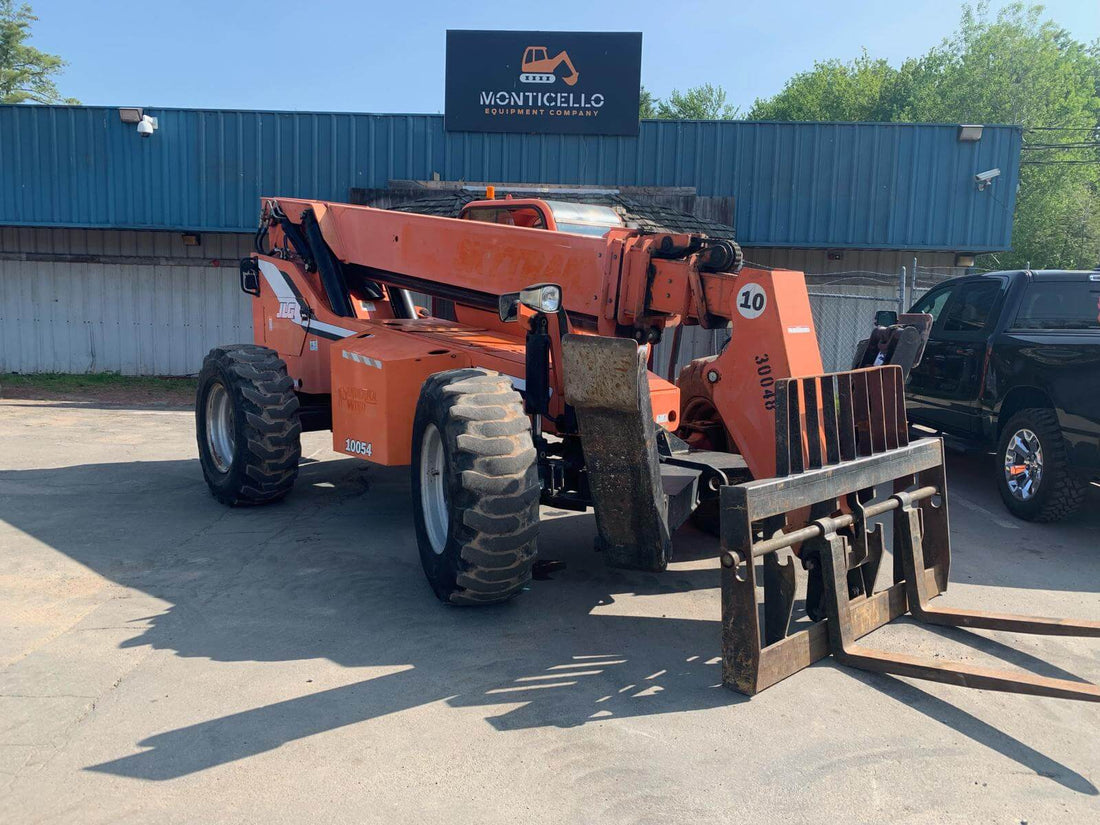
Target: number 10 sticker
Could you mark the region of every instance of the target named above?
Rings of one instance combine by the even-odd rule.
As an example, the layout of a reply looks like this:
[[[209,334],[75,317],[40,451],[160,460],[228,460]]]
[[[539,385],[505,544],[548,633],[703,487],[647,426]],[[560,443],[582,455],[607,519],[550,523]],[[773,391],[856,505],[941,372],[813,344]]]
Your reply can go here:
[[[756,283],[749,283],[738,292],[736,305],[740,314],[747,319],[754,319],[760,316],[765,310],[767,301],[765,291],[762,286]]]

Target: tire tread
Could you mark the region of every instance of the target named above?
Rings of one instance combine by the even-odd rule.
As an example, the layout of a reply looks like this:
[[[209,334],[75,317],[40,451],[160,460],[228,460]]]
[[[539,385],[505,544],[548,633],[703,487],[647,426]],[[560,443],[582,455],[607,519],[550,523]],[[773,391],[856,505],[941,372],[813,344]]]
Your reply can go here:
[[[204,384],[203,377],[210,373],[221,373],[228,377],[230,386],[225,388],[243,408],[246,429],[244,440],[238,442],[238,452],[233,461],[244,461],[239,484],[224,488],[213,484],[204,464],[204,469],[212,494],[223,503],[234,507],[268,503],[281,499],[291,491],[298,473],[301,426],[298,415],[299,402],[285,364],[275,351],[258,345],[237,344],[217,347],[206,356],[200,376],[200,394]],[[204,432],[198,431],[200,454],[204,448]],[[202,404],[202,398],[197,396],[196,405]]]
[[[531,569],[537,550],[540,488],[530,427],[521,398],[508,378],[487,370],[470,368],[439,373],[427,379],[421,391],[422,402],[436,409],[445,407],[449,443],[456,445],[450,455],[456,482],[451,489],[452,507],[462,515],[452,521],[452,539],[459,543],[459,564],[453,592],[439,596],[456,605],[490,604],[505,601],[521,592],[531,580]]]

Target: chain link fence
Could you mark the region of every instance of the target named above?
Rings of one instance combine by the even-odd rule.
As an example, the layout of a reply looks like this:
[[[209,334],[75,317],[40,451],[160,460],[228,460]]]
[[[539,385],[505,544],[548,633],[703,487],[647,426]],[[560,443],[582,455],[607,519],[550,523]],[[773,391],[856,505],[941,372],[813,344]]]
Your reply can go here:
[[[850,369],[859,341],[868,336],[874,321],[875,313],[881,310],[901,311],[902,304],[897,294],[878,294],[854,293],[847,290],[825,292],[816,290],[810,290],[810,301],[824,369],[828,372]]]
[[[807,286],[824,369],[829,372],[850,369],[859,341],[867,337],[872,327],[876,313],[883,310],[906,311],[909,302],[907,273],[903,266],[897,274],[860,270],[830,274],[826,276],[807,275]]]
[[[905,312],[927,291],[946,280],[968,271],[955,267],[912,266],[893,273],[857,270],[822,275],[806,274],[807,286],[824,369],[829,372],[850,369],[859,342],[869,335],[877,312],[881,310]],[[654,366],[659,374],[675,377],[681,368],[694,359],[716,354],[730,337],[728,328],[705,331],[698,327],[685,327],[681,335],[680,351],[670,374],[669,369],[672,335],[666,335],[655,350]]]
[[[896,273],[857,271],[819,276],[807,276],[807,285],[825,371],[849,370],[859,342],[869,335],[876,313],[882,309],[904,313],[928,290],[964,271],[956,267],[915,266],[902,268]]]

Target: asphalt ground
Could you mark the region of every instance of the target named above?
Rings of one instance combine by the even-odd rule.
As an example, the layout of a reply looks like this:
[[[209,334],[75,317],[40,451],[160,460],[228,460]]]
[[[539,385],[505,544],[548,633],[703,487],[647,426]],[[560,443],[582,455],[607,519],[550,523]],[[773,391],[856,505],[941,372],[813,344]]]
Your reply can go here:
[[[712,540],[688,527],[677,536],[678,559],[661,575],[610,569],[592,549],[595,527],[592,515],[544,511],[539,553],[566,566],[507,605],[484,609],[452,609],[435,602],[420,570],[411,522],[408,470],[379,468],[330,452],[327,432],[306,435],[298,484],[287,501],[261,509],[227,509],[213,500],[201,479],[190,412],[59,401],[0,401],[0,823],[616,822],[1077,823],[1100,821],[1100,705],[984,692],[849,670],[827,659],[750,699],[720,687],[718,566]],[[949,454],[954,566],[945,604],[1100,620],[1100,496],[1094,490],[1082,514],[1060,525],[1027,525],[1006,514],[991,483],[990,456]],[[864,640],[880,647],[1100,682],[1100,640],[927,629],[901,620]]]

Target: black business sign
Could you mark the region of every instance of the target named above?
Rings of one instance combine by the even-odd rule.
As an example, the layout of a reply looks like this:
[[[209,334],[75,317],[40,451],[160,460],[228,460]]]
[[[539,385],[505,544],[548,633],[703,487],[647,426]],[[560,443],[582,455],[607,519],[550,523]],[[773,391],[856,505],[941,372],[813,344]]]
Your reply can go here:
[[[445,128],[449,131],[504,132],[636,135],[638,131],[641,49],[642,33],[538,32],[451,30],[447,31]]]

